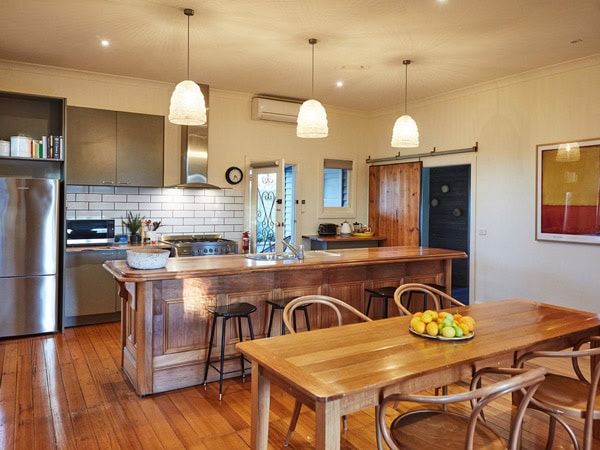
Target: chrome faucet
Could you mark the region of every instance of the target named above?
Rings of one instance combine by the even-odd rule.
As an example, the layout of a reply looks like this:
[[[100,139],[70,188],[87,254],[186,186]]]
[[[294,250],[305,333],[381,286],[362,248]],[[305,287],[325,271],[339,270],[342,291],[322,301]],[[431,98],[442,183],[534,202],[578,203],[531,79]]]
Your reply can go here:
[[[294,255],[297,259],[304,259],[304,245],[300,244],[297,248],[292,245],[285,240],[281,240],[282,244],[290,250]]]

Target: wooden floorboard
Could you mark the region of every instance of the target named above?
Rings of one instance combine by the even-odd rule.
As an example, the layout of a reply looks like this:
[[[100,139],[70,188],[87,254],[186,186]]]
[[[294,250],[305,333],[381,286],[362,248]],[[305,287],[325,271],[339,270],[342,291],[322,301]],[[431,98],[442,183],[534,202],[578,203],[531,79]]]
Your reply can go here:
[[[117,323],[68,328],[64,334],[0,340],[0,449],[196,449],[205,450],[250,448],[250,382],[236,378],[224,381],[224,401],[218,401],[218,383],[184,389],[140,398],[135,394],[120,368],[120,329]],[[348,417],[349,430],[343,433],[341,447],[346,450],[375,448],[374,408],[354,413]],[[269,448],[282,448],[294,403],[290,396],[273,385],[271,402]],[[528,412],[524,426],[522,449],[539,450],[545,447],[546,419],[539,412]],[[312,449],[314,442],[314,412],[304,406],[289,449]],[[507,434],[511,410],[510,399],[506,398],[496,404],[486,418],[503,435]],[[554,449],[573,449],[563,430],[558,429]],[[554,370],[568,372],[569,366],[565,363],[543,361]],[[450,386],[450,393],[466,389],[466,383]],[[583,423],[574,420],[574,428],[580,437]],[[389,422],[398,413],[390,408],[387,413]],[[593,447],[600,449],[600,441]]]

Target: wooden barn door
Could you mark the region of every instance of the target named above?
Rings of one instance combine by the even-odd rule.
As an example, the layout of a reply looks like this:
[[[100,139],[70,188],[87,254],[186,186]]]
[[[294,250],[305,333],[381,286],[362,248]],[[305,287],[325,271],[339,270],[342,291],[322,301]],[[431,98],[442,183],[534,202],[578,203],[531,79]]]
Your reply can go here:
[[[376,233],[387,238],[381,245],[388,246],[396,246],[407,245],[418,246],[420,242],[420,191],[422,162],[417,162],[374,166],[369,167],[369,224]]]

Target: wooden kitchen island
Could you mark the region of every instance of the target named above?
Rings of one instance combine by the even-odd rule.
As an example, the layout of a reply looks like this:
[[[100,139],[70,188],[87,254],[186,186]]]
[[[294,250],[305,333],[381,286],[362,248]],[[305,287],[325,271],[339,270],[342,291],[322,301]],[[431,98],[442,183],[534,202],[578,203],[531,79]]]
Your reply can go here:
[[[122,342],[122,368],[132,383],[137,394],[141,396],[196,385],[202,383],[209,336],[210,315],[205,308],[209,305],[221,305],[243,301],[254,304],[258,310],[251,316],[256,339],[265,337],[268,321],[267,300],[287,298],[310,294],[322,294],[339,298],[364,311],[365,297],[364,289],[413,282],[423,282],[445,285],[450,293],[451,265],[452,259],[465,258],[466,254],[460,251],[417,247],[380,247],[326,251],[308,251],[305,260],[287,260],[265,261],[248,259],[241,255],[229,255],[205,257],[170,258],[165,268],[153,270],[138,270],[130,268],[124,260],[106,261],[103,266],[119,283],[122,302],[121,334]],[[311,328],[324,328],[333,324],[334,317],[329,310],[321,312],[318,304],[309,308]],[[235,321],[229,321],[226,354],[236,354],[235,345],[238,341]],[[209,369],[209,382],[218,379],[218,374]],[[392,301],[390,315],[398,314]],[[249,335],[243,322],[244,340]],[[298,326],[301,330],[305,323],[299,320]],[[220,354],[217,348],[212,355]]]

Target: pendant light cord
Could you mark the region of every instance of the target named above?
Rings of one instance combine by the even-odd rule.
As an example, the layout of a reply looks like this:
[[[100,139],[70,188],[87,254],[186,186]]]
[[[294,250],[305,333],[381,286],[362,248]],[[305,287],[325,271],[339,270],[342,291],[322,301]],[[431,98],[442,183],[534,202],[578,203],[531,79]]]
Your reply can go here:
[[[317,42],[317,38],[311,38],[307,41],[311,44],[312,48],[312,64],[311,83],[311,98],[314,98],[314,47]]]
[[[405,116],[407,113],[407,90],[408,78],[408,74],[407,69],[408,71],[408,65],[413,61],[409,60],[403,60],[403,64],[405,65]]]
[[[184,8],[184,13],[187,17],[188,22],[187,27],[187,77],[188,81],[190,79],[189,75],[190,67],[190,16],[194,15],[195,11],[194,10],[190,8],[186,8],[185,10]]]
[[[405,64],[405,116],[407,113],[407,72],[408,64]],[[188,57],[189,59],[189,56]]]
[[[190,57],[190,15],[187,15],[188,22],[187,31],[187,78],[189,81],[189,77]]]

